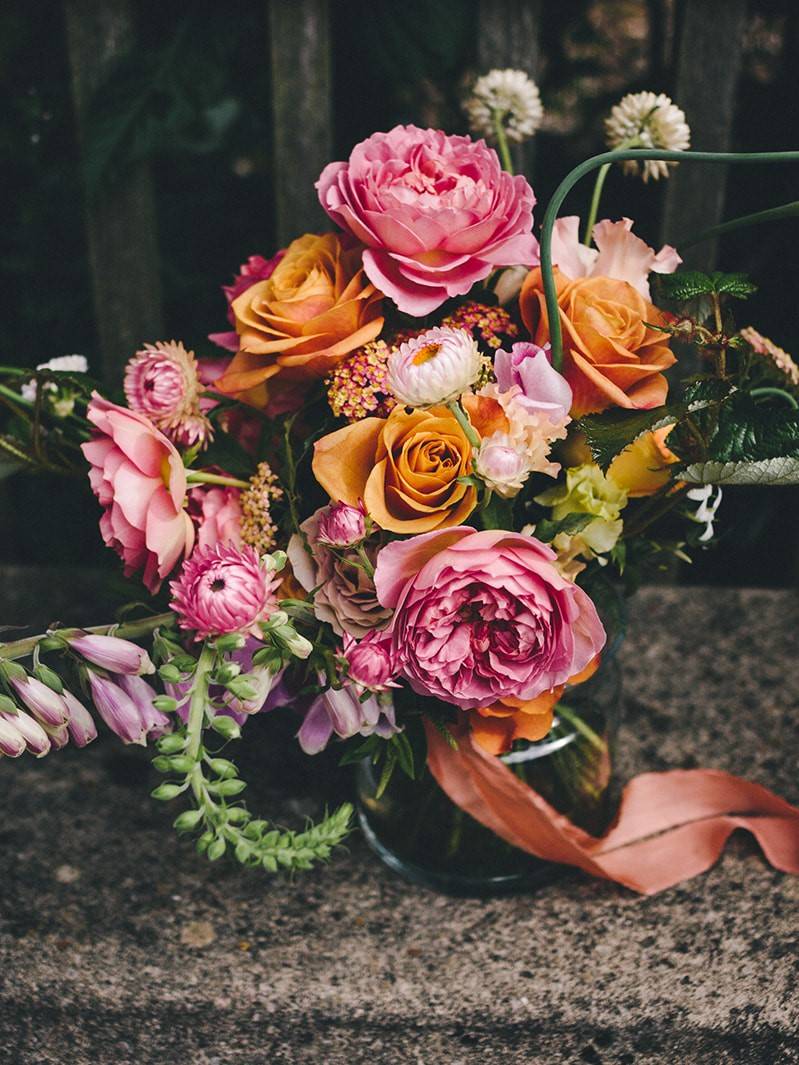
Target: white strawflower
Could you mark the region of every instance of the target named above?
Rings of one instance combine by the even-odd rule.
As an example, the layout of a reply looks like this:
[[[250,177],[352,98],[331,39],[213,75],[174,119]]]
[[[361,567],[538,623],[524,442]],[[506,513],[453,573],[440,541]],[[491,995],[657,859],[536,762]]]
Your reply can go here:
[[[77,354],[72,354],[53,358],[36,366],[36,370],[44,370],[48,369],[56,371],[84,373],[88,373],[88,362],[84,356]],[[37,391],[36,381],[32,379],[21,386],[21,393],[24,399],[30,402],[35,402]],[[58,389],[54,382],[48,382],[45,386],[45,390],[54,392]]]
[[[464,105],[472,131],[491,139],[496,139],[495,113],[499,111],[508,141],[521,142],[535,134],[542,122],[543,110],[539,90],[536,84],[524,71],[516,69],[495,69],[478,79]]]
[[[683,111],[666,95],[645,91],[625,95],[619,103],[613,107],[609,116],[605,121],[606,143],[611,150],[624,146],[641,148],[683,151],[690,147],[690,130]],[[623,168],[627,173],[636,174],[642,171],[643,181],[668,176],[669,166],[677,165],[658,160],[634,161],[624,161]]]
[[[389,388],[399,402],[412,407],[424,407],[454,401],[474,384],[482,368],[482,358],[477,345],[470,333],[462,329],[436,327],[404,343],[388,356],[387,371]]]
[[[522,442],[503,432],[496,432],[482,441],[476,459],[476,472],[485,482],[488,488],[504,498],[511,498],[518,494],[531,471],[528,462],[527,452]]]

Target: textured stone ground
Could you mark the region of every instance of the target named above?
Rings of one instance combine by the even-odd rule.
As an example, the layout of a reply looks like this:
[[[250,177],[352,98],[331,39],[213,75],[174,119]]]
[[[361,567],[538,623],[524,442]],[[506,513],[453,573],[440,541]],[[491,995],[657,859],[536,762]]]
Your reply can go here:
[[[290,881],[272,880],[228,866],[209,867],[170,834],[173,814],[146,797],[155,780],[145,755],[104,740],[88,750],[0,765],[0,1060],[15,1065],[150,1065],[356,1065],[361,1062],[460,1065],[559,1065],[565,1063],[764,1065],[798,1062],[799,880],[770,871],[749,839],[738,833],[713,872],[648,900],[575,873],[531,896],[485,901],[447,899],[403,883],[379,865],[358,838],[323,871]],[[623,772],[705,764],[748,775],[797,803],[799,675],[795,669],[799,598],[791,592],[652,589],[639,595],[625,652],[627,700]],[[255,781],[249,801],[290,822],[348,786],[326,761],[304,764],[287,744],[288,728],[269,719],[253,726],[246,770]],[[27,603],[29,616],[42,608],[24,592],[0,598],[1,611]]]

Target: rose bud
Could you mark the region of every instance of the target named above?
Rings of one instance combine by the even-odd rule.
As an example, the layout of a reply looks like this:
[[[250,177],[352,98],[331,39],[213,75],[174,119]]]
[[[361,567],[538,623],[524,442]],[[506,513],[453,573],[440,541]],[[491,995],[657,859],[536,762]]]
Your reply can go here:
[[[344,502],[336,502],[323,509],[320,515],[317,537],[318,541],[328,547],[339,548],[354,547],[363,541],[367,535],[366,524],[366,511],[362,501],[356,508]]]
[[[69,715],[63,697],[34,677],[9,677],[10,682],[20,699],[42,725],[59,728],[67,722]]]
[[[47,754],[51,748],[51,742],[42,726],[32,717],[20,709],[16,714],[12,715],[5,713],[0,713],[0,724],[4,721],[12,726],[22,737],[29,752],[38,758]],[[0,751],[3,745],[0,741]]]
[[[113,636],[90,634],[72,638],[68,641],[71,648],[88,661],[111,672],[137,675],[154,673],[155,668],[146,651],[130,641]]]
[[[81,749],[97,738],[97,730],[93,717],[84,705],[69,692],[65,690],[63,697],[69,712],[69,719],[67,725],[69,734],[74,744]]]

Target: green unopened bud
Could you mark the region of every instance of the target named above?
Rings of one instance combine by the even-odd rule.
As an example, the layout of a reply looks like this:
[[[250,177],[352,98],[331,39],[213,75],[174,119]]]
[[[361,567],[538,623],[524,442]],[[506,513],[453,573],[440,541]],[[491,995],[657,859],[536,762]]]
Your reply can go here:
[[[170,768],[172,772],[185,774],[190,772],[194,767],[196,763],[194,759],[188,755],[184,754],[177,754],[169,757]]]
[[[285,567],[287,559],[287,555],[285,551],[277,550],[268,555],[264,556],[263,562],[268,572],[279,572]]]
[[[202,821],[202,813],[200,810],[192,809],[183,812],[177,817],[173,823],[175,829],[179,832],[191,831]]]
[[[274,634],[284,645],[291,654],[298,658],[303,659],[308,658],[313,649],[312,643],[307,639],[301,635],[290,625],[284,625],[274,629]]]
[[[211,861],[215,861],[221,858],[224,854],[226,849],[226,845],[224,840],[218,837],[213,840],[208,847],[207,852],[208,859]]]
[[[158,695],[152,702],[153,706],[160,711],[166,713],[172,713],[176,711],[177,707],[177,701],[172,697],[165,695]]]
[[[237,768],[233,762],[223,758],[209,758],[207,763],[212,771],[218,776],[224,779],[228,779],[237,776]]]
[[[161,666],[158,671],[160,677],[164,682],[176,684],[181,681],[181,672],[175,665],[170,662]]]
[[[178,668],[183,674],[192,673],[196,667],[196,661],[192,656],[182,653],[174,656],[171,663]]]
[[[245,781],[238,779],[229,779],[215,782],[207,785],[208,789],[219,796],[228,797],[234,796],[240,794],[247,786]]]
[[[238,676],[231,679],[226,685],[227,689],[238,699],[243,701],[254,700],[257,695],[256,690],[248,680],[246,676]]]
[[[0,694],[0,713],[4,713],[12,715],[17,715],[19,711],[17,706],[11,698],[3,694]]]
[[[162,736],[157,742],[157,748],[163,754],[173,754],[183,750],[186,744],[185,736],[179,733]]]
[[[280,610],[276,610],[262,626],[263,630],[266,632],[270,632],[281,626],[283,626],[287,624],[289,620],[288,614],[284,611]]]
[[[217,671],[214,677],[214,682],[225,685],[231,680],[236,677],[241,673],[241,666],[235,662],[230,661],[224,663]]]
[[[43,664],[38,664],[34,669],[34,675],[48,687],[59,694],[63,693],[64,687],[63,683],[59,675],[49,667]]]
[[[183,789],[180,785],[169,783],[163,783],[154,789],[151,793],[152,798],[162,801],[168,801],[174,799],[181,793]]]
[[[248,811],[242,807],[230,807],[227,811],[227,818],[230,823],[235,824],[240,824],[248,820],[249,816],[250,816]]]
[[[9,660],[0,660],[0,672],[4,673],[7,678],[11,680],[15,680],[24,681],[27,676],[25,669],[15,661]]]
[[[263,666],[272,673],[277,673],[282,666],[282,657],[279,651],[273,647],[263,647],[253,655],[252,662],[253,666]]]
[[[225,739],[237,739],[241,734],[241,730],[238,724],[232,718],[222,715],[218,715],[211,721],[211,728]]]
[[[242,649],[246,642],[245,637],[237,633],[232,633],[218,637],[214,642],[215,649],[222,652],[228,652]]]
[[[39,650],[42,652],[46,652],[60,650],[64,649],[67,645],[66,641],[59,637],[51,636],[47,636],[40,640],[38,644]]]

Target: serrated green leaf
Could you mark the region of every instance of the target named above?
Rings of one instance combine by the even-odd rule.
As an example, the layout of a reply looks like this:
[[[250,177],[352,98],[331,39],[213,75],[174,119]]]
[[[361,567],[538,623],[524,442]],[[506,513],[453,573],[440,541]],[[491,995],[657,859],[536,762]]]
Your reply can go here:
[[[536,538],[546,543],[550,543],[560,533],[571,535],[581,531],[594,519],[596,515],[580,513],[572,513],[557,521],[543,519],[535,524],[535,534]]]
[[[603,471],[607,469],[616,456],[645,432],[672,421],[676,421],[676,409],[668,406],[662,406],[646,410],[634,410],[618,409],[585,416],[578,421],[578,426],[584,433],[589,447],[595,460]]]
[[[673,274],[659,276],[658,285],[665,299],[675,302],[686,302],[699,296],[715,292],[713,281],[711,277],[698,271],[679,271]]]
[[[740,299],[745,299],[757,290],[757,286],[743,273],[726,274],[717,272],[712,275],[714,287],[713,291],[719,294],[725,294]]]
[[[788,457],[799,457],[799,412],[767,404],[759,404],[751,397],[745,394],[737,394],[719,408],[718,427],[711,441],[709,459],[721,462],[755,462],[766,459],[778,459]]]
[[[713,461],[692,464],[679,472],[679,479],[694,484],[736,485],[765,485],[774,486],[799,484],[799,458],[788,456],[755,461],[723,462]]]

